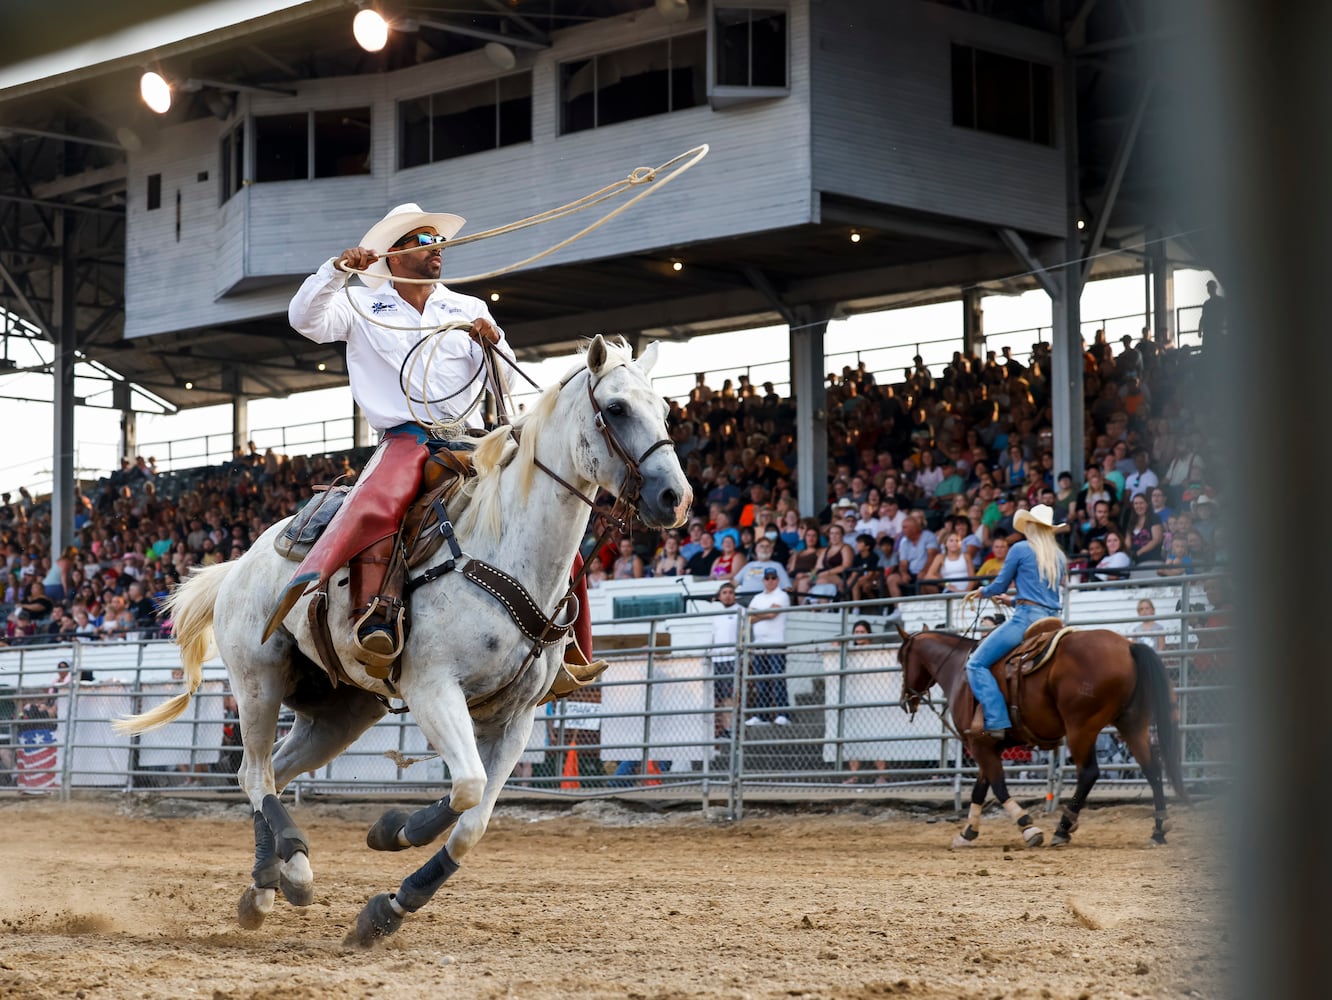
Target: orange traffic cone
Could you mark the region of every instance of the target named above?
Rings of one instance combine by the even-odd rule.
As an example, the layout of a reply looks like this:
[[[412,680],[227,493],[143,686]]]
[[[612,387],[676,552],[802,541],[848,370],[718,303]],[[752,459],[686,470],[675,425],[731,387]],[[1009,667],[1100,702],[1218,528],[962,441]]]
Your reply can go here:
[[[650,775],[661,775],[660,769],[654,760],[649,759],[647,763],[647,773]],[[644,785],[649,786],[660,786],[662,783],[659,776],[655,779],[649,778],[644,781]]]
[[[577,751],[571,748],[567,751],[563,771],[564,780],[560,784],[561,790],[576,790],[580,788],[579,778],[579,769]]]

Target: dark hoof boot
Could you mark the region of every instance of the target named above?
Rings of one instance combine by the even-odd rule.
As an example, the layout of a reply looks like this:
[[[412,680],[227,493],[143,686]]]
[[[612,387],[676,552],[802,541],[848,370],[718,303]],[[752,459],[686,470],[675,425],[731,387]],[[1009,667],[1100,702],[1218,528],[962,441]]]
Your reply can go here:
[[[1071,843],[1071,836],[1063,830],[1056,830],[1051,839],[1050,847],[1060,847]]]
[[[384,814],[367,833],[366,843],[372,850],[394,852],[407,849],[399,842],[398,835],[412,814],[404,809],[392,809]]]
[[[1153,846],[1167,846],[1167,839],[1164,831],[1155,831],[1151,836],[1150,841]]]
[[[402,924],[403,918],[394,911],[391,904],[391,896],[385,892],[372,897],[360,913],[353,928],[349,931],[344,941],[345,946],[367,949],[372,947],[380,940],[392,935]]]
[[[256,900],[258,891],[252,886],[244,891],[238,902],[237,911],[238,925],[245,930],[257,930],[262,926],[267,914],[258,908]]]

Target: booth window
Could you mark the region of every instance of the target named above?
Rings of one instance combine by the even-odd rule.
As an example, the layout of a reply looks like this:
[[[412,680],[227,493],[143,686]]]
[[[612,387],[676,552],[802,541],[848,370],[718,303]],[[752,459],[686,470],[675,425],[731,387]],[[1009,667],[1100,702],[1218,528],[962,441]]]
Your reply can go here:
[[[223,204],[239,191],[243,184],[244,170],[244,126],[243,122],[222,137],[219,149],[219,204]]]
[[[714,83],[715,87],[768,88],[787,88],[788,17],[786,9],[719,5],[714,6],[713,34],[715,66]]]
[[[398,150],[399,169],[403,169],[530,141],[532,114],[532,78],[529,72],[499,78],[474,85],[398,102],[399,141]]]
[[[146,199],[146,210],[150,211],[159,209],[161,204],[161,173],[155,173],[147,176]]]
[[[560,64],[561,133],[566,134],[700,106],[706,101],[706,36],[702,31]]]
[[[955,43],[952,47],[952,89],[954,125],[1049,146],[1054,146],[1053,113],[1053,70],[1051,66]]]
[[[371,172],[371,119],[369,107],[258,116],[254,118],[255,183],[367,174]]]

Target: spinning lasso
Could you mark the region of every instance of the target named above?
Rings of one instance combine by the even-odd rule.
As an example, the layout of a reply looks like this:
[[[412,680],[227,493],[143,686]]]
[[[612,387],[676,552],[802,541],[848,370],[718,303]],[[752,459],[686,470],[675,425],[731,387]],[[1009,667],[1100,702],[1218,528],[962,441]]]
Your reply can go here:
[[[480,281],[517,270],[551,255],[588,235],[685,172],[707,155],[710,147],[703,143],[654,167],[637,167],[625,178],[559,207],[504,225],[467,236],[449,240],[446,246],[453,247],[514,232],[571,215],[616,197],[632,188],[647,185],[643,190],[581,230],[538,253],[504,267],[481,273],[457,277],[421,278],[392,278],[396,284],[463,284]],[[457,437],[469,415],[479,406],[484,394],[484,365],[480,366],[463,388],[447,396],[432,400],[424,394],[430,369],[440,336],[470,324],[453,321],[436,327],[398,326],[385,323],[362,310],[351,295],[349,286],[343,288],[350,306],[361,318],[386,330],[421,334],[421,339],[407,354],[400,368],[400,385],[414,420],[444,438]],[[482,382],[466,409],[452,417],[443,417],[432,408],[456,397],[478,382]],[[406,253],[420,252],[418,246],[378,254],[381,259]],[[410,386],[419,363],[421,371],[420,394],[414,394]],[[365,275],[367,270],[348,267],[338,260],[334,266],[345,272]],[[428,342],[433,346],[423,359],[419,352]],[[495,372],[496,390],[503,391],[503,383]],[[418,414],[417,405],[424,409]]]

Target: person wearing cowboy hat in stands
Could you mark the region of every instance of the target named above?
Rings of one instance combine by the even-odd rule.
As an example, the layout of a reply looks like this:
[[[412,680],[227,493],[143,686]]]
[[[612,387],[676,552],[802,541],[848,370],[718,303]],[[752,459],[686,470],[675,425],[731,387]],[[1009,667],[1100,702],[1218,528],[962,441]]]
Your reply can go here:
[[[990,584],[971,590],[964,600],[969,603],[983,596],[1012,605],[1013,612],[1004,623],[989,633],[972,653],[966,665],[968,681],[983,713],[984,734],[998,741],[1003,741],[1011,723],[1003,695],[990,668],[1019,644],[1029,626],[1038,618],[1062,615],[1061,587],[1065,579],[1066,563],[1064,555],[1056,543],[1055,534],[1065,526],[1054,524],[1052,507],[1041,503],[1029,510],[1019,510],[1013,518],[1014,529],[1025,538],[1012,545],[997,578]],[[1010,598],[1006,593],[1014,585],[1016,593]]]
[[[483,387],[475,383],[484,366],[484,343],[513,363],[513,350],[482,300],[453,291],[440,282],[443,248],[465,223],[458,215],[426,212],[413,202],[394,207],[362,237],[359,244],[324,262],[302,285],[289,305],[289,322],[299,334],[318,343],[345,342],[351,394],[373,428],[381,434],[381,443],[332,520],[301,564],[269,621],[265,637],[282,621],[307,590],[350,562],[350,593],[356,654],[372,677],[386,678],[405,641],[401,582],[386,580],[388,562],[400,522],[419,489],[422,469],[430,453],[428,432],[420,425],[422,400],[429,400],[432,418],[461,418],[469,429],[484,429],[480,406],[469,408]],[[409,399],[400,375],[409,353],[427,336],[455,321],[461,328],[441,333],[431,347],[429,367],[417,364]],[[579,642],[590,651],[590,623],[580,620],[574,630]],[[581,668],[590,665],[574,648],[565,658]],[[498,378],[506,381],[506,365],[500,360]],[[585,593],[580,593],[580,607],[587,608]],[[364,272],[351,283],[352,271]],[[492,392],[504,388],[491,382]]]

